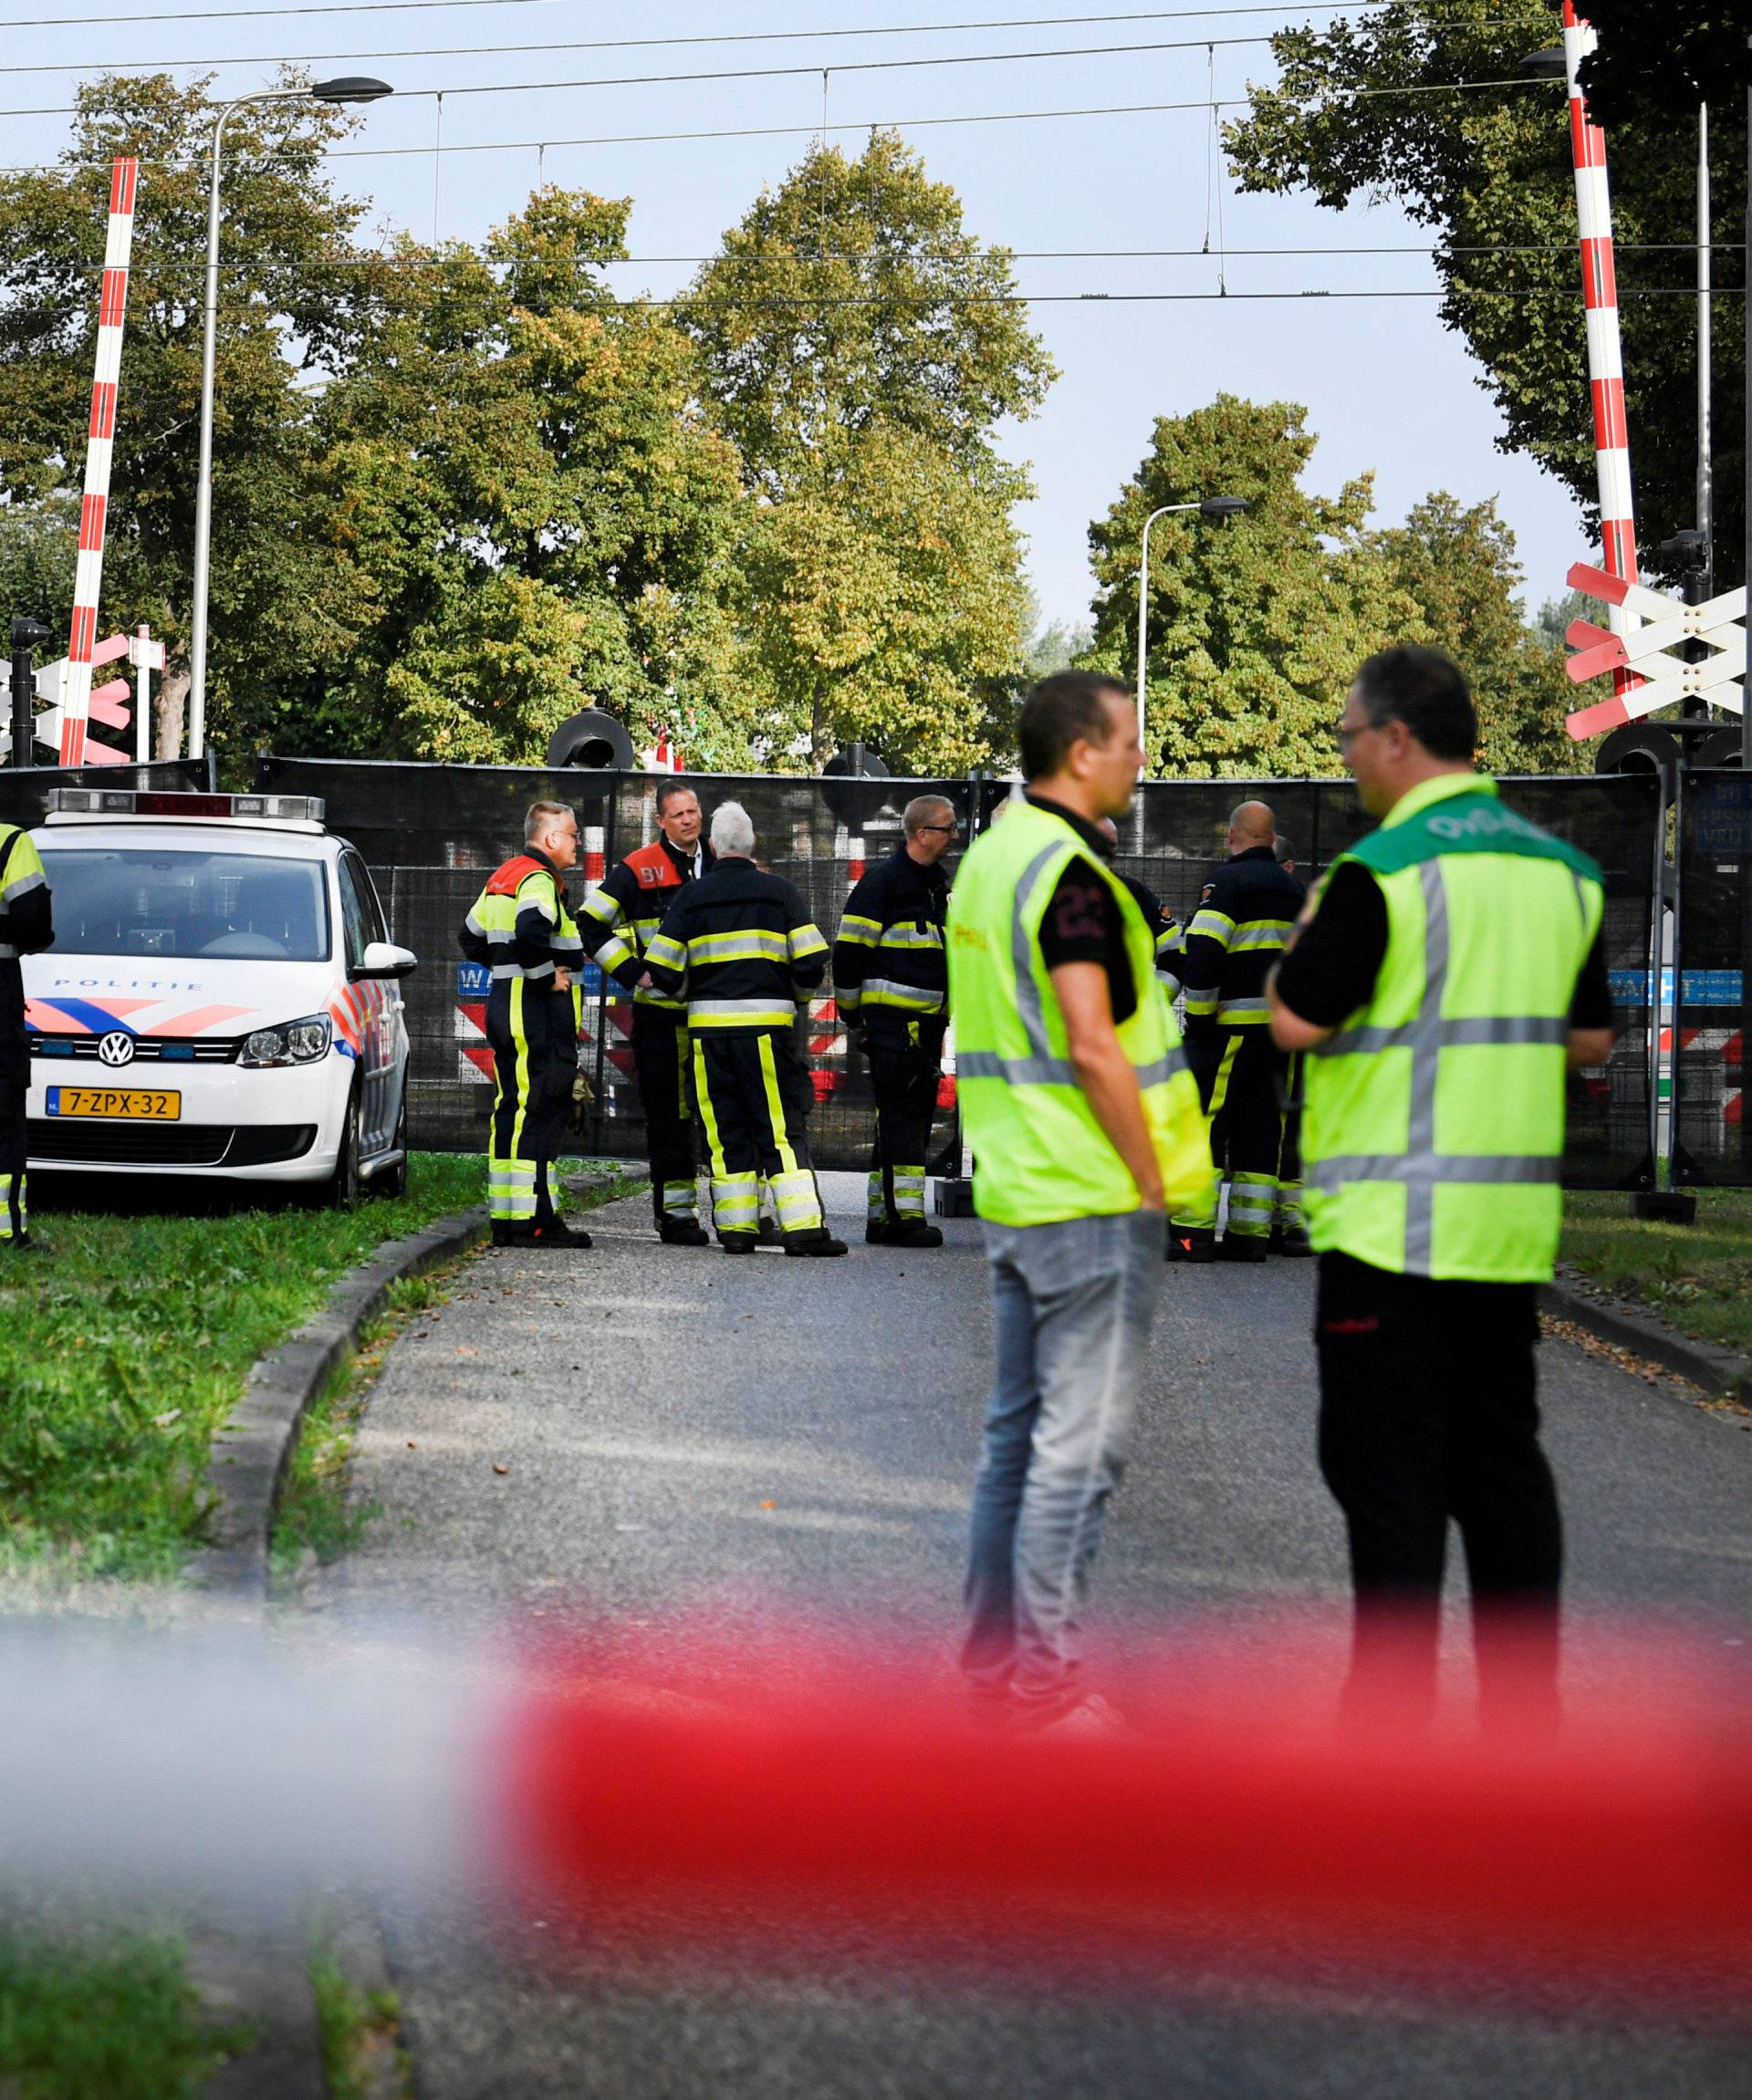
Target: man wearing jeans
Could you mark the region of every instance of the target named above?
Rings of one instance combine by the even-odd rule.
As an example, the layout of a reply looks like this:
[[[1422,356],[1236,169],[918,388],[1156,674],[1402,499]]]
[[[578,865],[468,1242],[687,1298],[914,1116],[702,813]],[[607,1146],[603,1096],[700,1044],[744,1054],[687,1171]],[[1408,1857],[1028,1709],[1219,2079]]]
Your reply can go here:
[[[1026,699],[1017,730],[1028,793],[969,849],[951,895],[947,924],[951,1003],[963,1121],[975,1156],[975,1199],[994,1274],[997,1362],[974,1502],[963,1665],[981,1702],[1024,1727],[1104,1725],[1114,1718],[1083,1684],[1078,1621],[1105,1503],[1120,1477],[1162,1263],[1167,1207],[1207,1187],[1211,1163],[1198,1096],[1155,970],[1154,933],[1104,858],[1100,820],[1127,811],[1142,761],[1132,700],[1117,680],[1064,671],[1038,683]]]

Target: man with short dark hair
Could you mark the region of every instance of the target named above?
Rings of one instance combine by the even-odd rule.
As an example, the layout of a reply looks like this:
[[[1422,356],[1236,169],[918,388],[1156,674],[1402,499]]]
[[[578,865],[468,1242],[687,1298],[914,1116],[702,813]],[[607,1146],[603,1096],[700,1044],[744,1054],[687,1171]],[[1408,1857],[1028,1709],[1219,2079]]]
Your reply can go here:
[[[1069,671],[1041,681],[1026,699],[1017,731],[1029,789],[967,852],[948,906],[950,988],[964,1126],[975,1155],[975,1205],[984,1225],[996,1312],[996,1364],[972,1518],[963,1667],[980,1701],[1025,1728],[1111,1726],[1116,1717],[1083,1683],[1079,1617],[1104,1507],[1120,1477],[1159,1283],[1165,1208],[1206,1185],[1210,1165],[1198,1099],[1155,969],[1152,930],[1107,863],[1099,822],[1128,808],[1142,760],[1133,701],[1115,679]]]
[[[495,1090],[487,1149],[489,1211],[494,1244],[590,1245],[589,1234],[568,1228],[558,1216],[559,1194],[553,1172],[577,1077],[579,1016],[572,975],[582,960],[582,943],[568,906],[563,876],[578,860],[577,814],[565,804],[543,800],[531,805],[525,818],[525,849],[495,870],[464,920],[459,941],[466,959],[491,971],[485,1034],[494,1053]]]
[[[660,1239],[670,1244],[705,1246],[710,1238],[699,1221],[695,1142],[689,1106],[689,1045],[683,1008],[654,985],[643,966],[646,950],[679,891],[714,865],[712,849],[702,838],[702,809],[695,792],[683,778],[660,782],[654,798],[659,837],[621,859],[581,908],[579,923],[600,965],[633,994],[631,1045],[645,1127],[653,1214]]]
[[[848,899],[833,949],[833,983],[840,1018],[868,1058],[878,1113],[867,1194],[866,1242],[913,1250],[941,1247],[944,1235],[924,1216],[925,1161],[938,1091],[946,1021],[946,979],[943,930],[949,884],[941,865],[959,829],[953,804],[940,795],[914,797],[902,811],[902,844],[860,878]]]
[[[1560,1228],[1566,1071],[1605,1062],[1614,1034],[1601,936],[1602,878],[1590,858],[1503,807],[1494,781],[1471,771],[1477,723],[1463,673],[1438,651],[1401,646],[1365,661],[1345,699],[1339,747],[1379,828],[1337,859],[1309,900],[1269,991],[1276,1041],[1308,1058],[1303,1145],[1311,1237],[1320,1259],[1316,1330],[1321,1377],[1320,1464],[1347,1523],[1357,1607],[1351,1709],[1382,1700],[1425,1713],[1434,1700],[1440,1602],[1449,1522],[1457,1523],[1466,1554],[1485,1718],[1517,1710],[1530,1686],[1555,1710],[1561,1531],[1555,1485],[1538,1440],[1536,1288],[1550,1276]]]

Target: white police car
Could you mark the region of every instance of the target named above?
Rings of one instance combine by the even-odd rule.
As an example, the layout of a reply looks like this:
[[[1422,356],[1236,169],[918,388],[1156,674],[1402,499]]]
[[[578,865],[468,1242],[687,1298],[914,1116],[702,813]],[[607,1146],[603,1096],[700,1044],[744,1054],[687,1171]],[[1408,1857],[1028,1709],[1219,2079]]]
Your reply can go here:
[[[55,945],[23,962],[31,1060],[27,1145],[32,1168],[71,1173],[182,1176],[324,1185],[336,1202],[351,1203],[364,1185],[395,1194],[405,1186],[408,1037],[397,981],[416,967],[413,954],[389,942],[371,877],[355,848],[325,832],[319,798],[62,788],[34,836],[52,889]]]

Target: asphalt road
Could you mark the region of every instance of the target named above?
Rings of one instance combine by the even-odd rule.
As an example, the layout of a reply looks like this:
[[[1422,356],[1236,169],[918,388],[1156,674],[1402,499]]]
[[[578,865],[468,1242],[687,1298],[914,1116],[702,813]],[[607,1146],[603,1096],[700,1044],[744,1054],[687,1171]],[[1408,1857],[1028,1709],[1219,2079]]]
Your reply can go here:
[[[391,1351],[355,1449],[352,1494],[381,1508],[356,1551],[314,1584],[312,1607],[361,1627],[404,1611],[457,1633],[552,1621],[648,1639],[704,1610],[780,1670],[797,1616],[935,1643],[948,1666],[991,1336],[976,1226],[955,1222],[940,1253],[864,1249],[830,1264],[660,1248],[640,1198],[597,1214],[590,1254],[483,1253],[443,1310],[420,1322]],[[840,1956],[769,1974],[725,1960],[636,1976],[545,1966],[540,1924],[400,1918],[390,1933],[424,2100],[748,2096],[1098,2095],[1752,2095],[1752,2070],[1741,2037],[1684,2023],[1476,2001],[1434,2006],[1373,1990],[1211,1982],[1163,1991],[890,1972]],[[1215,1608],[1343,1599],[1343,1536],[1313,1464],[1312,1263],[1273,1263],[1266,1270],[1169,1270],[1132,1462],[1094,1574],[1095,1635]],[[1743,1425],[1566,1344],[1542,1351],[1548,1441],[1565,1499],[1571,1596],[1580,1607],[1674,1613],[1729,1642],[1747,1636],[1752,1436]],[[861,1182],[826,1176],[830,1205],[849,1222],[861,1212]],[[1455,1697],[1465,1698],[1464,1643],[1455,1641]]]

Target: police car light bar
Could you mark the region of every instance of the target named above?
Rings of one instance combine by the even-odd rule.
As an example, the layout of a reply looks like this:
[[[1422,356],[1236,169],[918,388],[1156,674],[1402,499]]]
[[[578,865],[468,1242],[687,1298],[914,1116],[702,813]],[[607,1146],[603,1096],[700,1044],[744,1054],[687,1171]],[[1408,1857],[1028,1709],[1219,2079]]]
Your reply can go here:
[[[323,797],[291,795],[210,794],[188,791],[127,790],[66,788],[50,791],[47,806],[51,814],[128,815],[174,817],[256,818],[285,822],[323,823],[327,806]]]

